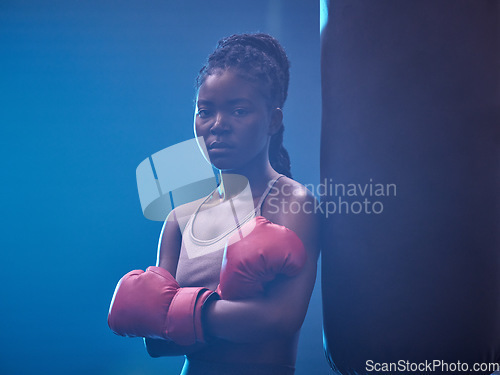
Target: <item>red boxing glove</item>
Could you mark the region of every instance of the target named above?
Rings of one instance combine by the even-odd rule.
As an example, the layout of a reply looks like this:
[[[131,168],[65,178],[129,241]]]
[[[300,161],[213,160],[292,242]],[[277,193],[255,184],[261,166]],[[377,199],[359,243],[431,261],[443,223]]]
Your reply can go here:
[[[221,298],[230,300],[253,297],[263,292],[266,284],[275,279],[278,275],[295,276],[300,272],[306,261],[307,255],[303,243],[297,235],[286,227],[275,224],[260,216],[247,223],[229,239],[224,258],[220,275],[220,281],[217,291]],[[256,225],[247,235],[243,234],[249,225]]]
[[[108,316],[108,325],[117,335],[132,337],[139,337],[158,338],[170,340],[179,345],[192,345],[205,342],[201,321],[202,309],[205,303],[210,299],[219,298],[217,294],[205,288],[181,288],[172,275],[162,267],[148,267],[146,271],[135,270],[128,273],[118,282],[111,304]]]

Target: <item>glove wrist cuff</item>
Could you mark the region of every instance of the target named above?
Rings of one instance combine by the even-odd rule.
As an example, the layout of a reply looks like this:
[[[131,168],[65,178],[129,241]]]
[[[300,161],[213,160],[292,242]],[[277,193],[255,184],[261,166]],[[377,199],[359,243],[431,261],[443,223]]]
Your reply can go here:
[[[206,341],[203,333],[202,319],[202,311],[204,304],[208,301],[218,297],[215,293],[206,288],[185,287],[180,289],[173,298],[167,315],[166,328],[166,332],[167,338],[173,341],[179,345],[192,345],[196,343],[202,343]]]

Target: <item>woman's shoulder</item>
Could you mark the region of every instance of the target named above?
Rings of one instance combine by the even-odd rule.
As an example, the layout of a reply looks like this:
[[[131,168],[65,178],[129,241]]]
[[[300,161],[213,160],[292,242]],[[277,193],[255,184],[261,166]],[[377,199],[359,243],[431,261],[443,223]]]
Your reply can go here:
[[[300,222],[311,221],[316,222],[315,206],[317,208],[317,201],[314,195],[302,184],[288,177],[284,176],[279,179],[274,185],[266,198],[262,207],[262,214],[271,221],[283,225],[290,224],[290,222],[299,220]]]
[[[318,242],[321,217],[318,207],[318,203],[313,193],[300,183],[288,177],[282,177],[276,182],[265,201],[262,210],[262,216],[274,223],[285,227],[295,232],[303,242],[313,258],[317,256],[318,252]]]
[[[310,202],[314,202],[316,199],[312,192],[308,190],[306,186],[286,176],[283,176],[276,182],[271,191],[269,195],[275,197],[277,197],[289,202],[296,202],[301,203]]]

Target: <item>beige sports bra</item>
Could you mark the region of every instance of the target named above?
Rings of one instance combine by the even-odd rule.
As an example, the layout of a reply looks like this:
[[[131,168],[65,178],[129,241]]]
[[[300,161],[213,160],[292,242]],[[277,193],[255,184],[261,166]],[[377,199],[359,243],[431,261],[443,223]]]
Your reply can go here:
[[[208,195],[206,199],[200,204],[188,221],[183,231],[182,238],[182,242],[176,274],[176,278],[181,287],[190,286],[204,286],[214,291],[219,281],[219,276],[223,255],[223,251],[230,236],[246,223],[256,216],[261,216],[262,206],[266,198],[275,184],[284,175],[279,175],[278,177],[270,181],[267,188],[261,197],[256,207],[246,214],[238,214],[234,206],[238,204],[237,199],[231,199],[221,204],[231,205],[231,211],[226,207],[225,213],[231,212],[235,223],[220,234],[212,238],[204,239],[195,236],[193,225],[199,214],[201,208],[213,194]]]

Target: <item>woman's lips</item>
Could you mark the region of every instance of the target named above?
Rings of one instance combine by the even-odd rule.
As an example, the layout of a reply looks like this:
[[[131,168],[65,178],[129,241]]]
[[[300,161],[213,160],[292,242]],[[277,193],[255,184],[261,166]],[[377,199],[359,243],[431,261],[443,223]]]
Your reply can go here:
[[[214,150],[221,149],[219,150],[229,149],[233,147],[227,143],[218,141],[215,141],[211,143],[208,148],[210,150]]]

